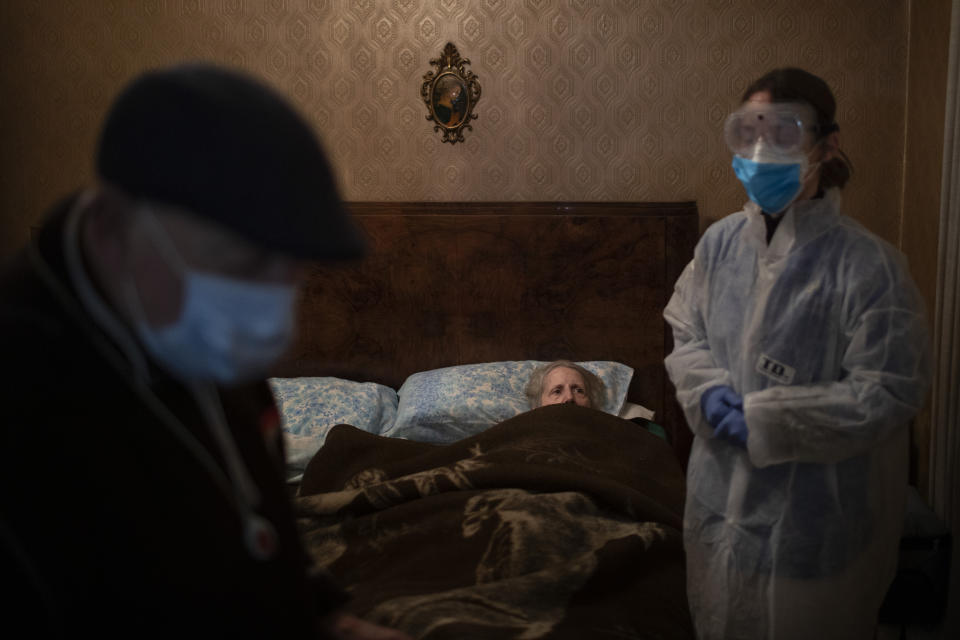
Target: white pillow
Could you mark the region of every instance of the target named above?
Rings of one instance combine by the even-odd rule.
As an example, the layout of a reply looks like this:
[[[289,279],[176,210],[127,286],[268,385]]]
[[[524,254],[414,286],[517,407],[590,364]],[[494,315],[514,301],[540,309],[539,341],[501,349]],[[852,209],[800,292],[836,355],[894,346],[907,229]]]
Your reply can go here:
[[[473,435],[530,409],[524,389],[534,369],[547,362],[529,360],[525,361],[509,361],[453,366],[414,374],[407,378],[399,390],[399,404],[396,419],[391,427],[380,435],[434,443],[448,443]],[[620,363],[605,361],[577,362],[605,382],[604,404],[596,409],[615,415],[622,410],[634,369]]]
[[[372,382],[359,382],[332,377],[299,377],[295,378],[272,378],[268,381],[277,403],[283,429],[287,456],[287,481],[294,482],[299,480],[308,462],[322,445],[330,428],[338,424],[348,424],[377,435],[391,427],[397,414],[398,396],[394,389]]]
[[[655,417],[655,412],[641,405],[629,402],[625,402],[621,410],[618,415],[622,418],[628,420],[639,417],[651,421],[653,421]]]

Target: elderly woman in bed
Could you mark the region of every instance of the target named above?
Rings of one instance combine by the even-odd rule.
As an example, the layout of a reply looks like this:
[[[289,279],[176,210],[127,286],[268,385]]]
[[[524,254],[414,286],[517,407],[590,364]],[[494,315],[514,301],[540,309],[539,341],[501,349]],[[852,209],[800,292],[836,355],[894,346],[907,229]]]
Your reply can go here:
[[[601,406],[604,390],[604,385],[601,379],[591,372],[572,362],[565,360],[558,360],[539,367],[533,371],[524,391],[532,409],[547,405],[571,403],[592,408]]]

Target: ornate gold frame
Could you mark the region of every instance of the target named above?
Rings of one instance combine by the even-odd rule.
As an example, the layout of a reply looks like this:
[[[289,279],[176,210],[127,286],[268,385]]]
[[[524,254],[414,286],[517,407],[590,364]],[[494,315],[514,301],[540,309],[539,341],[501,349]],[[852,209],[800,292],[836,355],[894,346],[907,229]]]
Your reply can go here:
[[[448,41],[439,58],[430,60],[430,64],[436,66],[437,70],[428,71],[423,77],[424,81],[421,87],[421,96],[427,106],[428,112],[426,119],[434,122],[434,130],[443,132],[442,142],[449,142],[453,144],[464,141],[463,133],[465,129],[473,130],[469,121],[478,117],[473,110],[482,93],[478,79],[473,72],[463,67],[471,61],[462,58],[454,45]]]

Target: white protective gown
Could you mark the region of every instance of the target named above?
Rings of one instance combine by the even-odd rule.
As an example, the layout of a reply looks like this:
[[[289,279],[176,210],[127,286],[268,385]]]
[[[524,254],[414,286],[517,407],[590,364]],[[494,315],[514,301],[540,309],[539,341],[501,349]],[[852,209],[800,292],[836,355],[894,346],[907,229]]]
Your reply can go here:
[[[839,214],[840,190],[831,189],[824,198],[798,202],[788,210],[768,247],[761,213],[755,203],[707,228],[663,315],[673,328],[675,346],[665,364],[695,438],[689,462],[684,534],[687,555],[689,602],[699,638],[872,638],[879,608],[893,575],[904,510],[908,465],[908,423],[924,402],[929,380],[928,335],[923,303],[899,252],[852,220]],[[746,450],[712,436],[712,429],[701,413],[700,394],[715,385],[729,385],[744,398],[745,419],[749,432]]]

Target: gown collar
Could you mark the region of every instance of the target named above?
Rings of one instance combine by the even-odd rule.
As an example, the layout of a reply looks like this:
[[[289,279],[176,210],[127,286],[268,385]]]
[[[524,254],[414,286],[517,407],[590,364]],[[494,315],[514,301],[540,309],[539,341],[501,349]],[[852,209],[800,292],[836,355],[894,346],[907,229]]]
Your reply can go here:
[[[743,207],[748,218],[747,235],[750,244],[769,261],[775,261],[787,256],[793,251],[819,236],[837,224],[842,197],[839,188],[827,189],[822,198],[809,199],[796,202],[788,208],[768,245],[766,241],[766,227],[760,207],[751,201]]]

